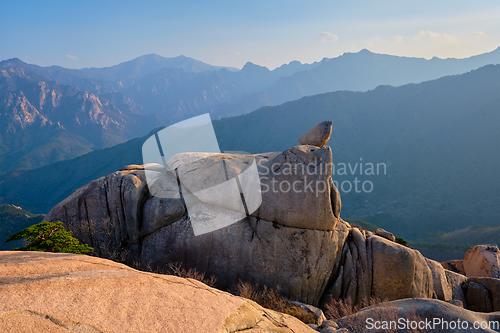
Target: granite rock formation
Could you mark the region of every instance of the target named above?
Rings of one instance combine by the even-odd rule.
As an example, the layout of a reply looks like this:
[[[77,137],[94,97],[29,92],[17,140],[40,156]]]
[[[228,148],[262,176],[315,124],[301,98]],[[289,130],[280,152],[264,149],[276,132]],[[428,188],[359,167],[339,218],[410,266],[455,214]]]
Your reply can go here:
[[[306,333],[314,331],[294,317],[266,309],[249,300],[229,294],[207,286],[199,281],[172,276],[142,272],[112,261],[83,255],[5,251],[0,253],[0,332],[87,332],[91,333],[106,332],[205,332],[209,333],[220,332],[299,332]]]
[[[340,218],[341,202],[339,193],[333,183],[331,170],[332,152],[328,146],[301,145],[279,152],[248,155],[184,153],[167,162],[172,171],[166,172],[161,165],[131,165],[109,175],[90,182],[53,208],[45,218],[49,221],[60,220],[81,241],[93,247],[95,255],[167,273],[172,263],[180,263],[187,269],[193,268],[209,276],[216,276],[218,288],[229,289],[240,280],[263,286],[280,287],[281,293],[293,300],[319,307],[333,299],[348,299],[353,306],[366,306],[370,299],[390,301],[406,298],[434,298],[481,312],[497,311],[498,299],[490,295],[498,291],[498,280],[488,274],[491,280],[475,279],[453,271],[447,266],[425,258],[417,251],[396,243],[394,234],[380,229],[377,234],[351,226]],[[261,206],[252,208],[244,190],[226,198],[212,195],[204,189],[238,178],[241,186],[246,180],[240,177],[254,162],[257,166],[262,197]],[[223,219],[231,213],[242,218],[197,235],[193,231],[193,218],[196,214],[209,216],[211,220]],[[466,258],[459,266],[467,271],[472,269]],[[488,263],[492,262],[488,252],[478,251]],[[487,271],[494,273],[497,266],[493,263]],[[190,180],[187,175],[195,173],[197,177]]]

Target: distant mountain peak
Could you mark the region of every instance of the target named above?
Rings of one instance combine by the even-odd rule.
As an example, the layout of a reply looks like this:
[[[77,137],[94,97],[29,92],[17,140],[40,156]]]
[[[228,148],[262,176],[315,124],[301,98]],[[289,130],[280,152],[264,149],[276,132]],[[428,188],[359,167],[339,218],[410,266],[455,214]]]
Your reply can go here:
[[[13,58],[5,60],[0,62],[0,67],[13,66],[26,65],[26,63],[21,60],[20,59],[16,57],[17,58]]]
[[[270,70],[266,67],[257,65],[251,62],[247,62],[243,67],[241,70],[242,71],[254,71],[259,70],[264,71],[268,71]]]
[[[146,54],[135,58],[129,61],[131,61],[143,59],[153,59],[157,60],[164,59],[179,59],[177,60],[186,59],[193,59],[183,55],[181,55],[174,57],[169,58],[153,53],[149,53],[151,54]]]
[[[260,66],[255,64],[249,61],[250,62],[248,62],[244,65],[242,69],[247,68],[258,67],[262,67]]]
[[[297,67],[302,65],[302,63],[301,62],[297,60],[294,60],[286,64],[284,64],[274,69],[273,71],[290,67]]]
[[[346,52],[341,55],[341,56],[358,55],[372,55],[377,53],[372,52],[369,50],[365,48],[357,52]],[[325,58],[322,60],[328,60],[333,59],[335,58]]]

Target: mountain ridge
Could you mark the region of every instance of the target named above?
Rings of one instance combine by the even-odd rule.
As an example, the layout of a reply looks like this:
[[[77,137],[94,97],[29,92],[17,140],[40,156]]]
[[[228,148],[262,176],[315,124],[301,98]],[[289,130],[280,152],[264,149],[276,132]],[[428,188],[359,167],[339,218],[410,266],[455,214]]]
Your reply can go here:
[[[149,119],[141,118],[141,112],[131,100],[111,94],[99,96],[90,92],[82,91],[70,85],[62,85],[56,81],[48,80],[24,68],[11,68],[0,71],[0,152],[0,173],[15,169],[39,167],[63,159],[75,157],[88,152],[93,149],[117,144],[132,138],[141,131],[141,124]]]
[[[340,91],[310,96],[274,107],[264,107],[246,115],[213,121],[221,151],[247,151],[253,153],[283,150],[298,144],[297,137],[319,122],[329,118],[334,127],[330,143],[334,156],[334,163],[385,163],[388,172],[377,176],[333,174],[343,198],[343,217],[360,218],[392,231],[403,237],[424,237],[423,232],[450,231],[468,226],[473,219],[476,224],[493,225],[500,217],[500,210],[496,204],[500,197],[500,181],[497,170],[500,163],[500,157],[492,152],[500,151],[500,142],[496,126],[500,121],[498,112],[500,83],[500,65],[490,65],[464,74],[449,76],[427,82],[396,87],[384,86],[365,92]],[[35,170],[13,173],[0,178],[0,195],[32,204],[23,206],[34,212],[45,212],[79,187],[96,178],[110,174],[128,164],[142,164],[141,145],[150,135],[132,140],[115,147],[96,151],[76,159],[61,162]],[[353,184],[355,176],[362,182],[369,180],[374,184],[373,193],[346,192],[341,183],[346,180]],[[42,195],[48,191],[52,197]]]
[[[459,74],[490,64],[500,64],[500,46],[493,51],[462,59],[450,58],[446,59],[434,58],[428,60],[423,58],[397,56],[377,53],[364,49],[356,53],[345,53],[338,57],[325,59],[317,66],[307,71],[299,71],[287,77],[282,77],[270,88],[254,94],[247,96],[235,105],[221,107],[219,112],[231,115],[240,115],[256,109],[262,106],[268,106],[277,105],[306,96],[334,91],[346,90],[353,91],[367,91],[381,85],[388,85],[397,86],[409,83],[417,83],[435,79],[448,75]]]
[[[166,126],[209,111],[213,119],[244,114],[264,106],[277,105],[309,95],[344,90],[363,91],[384,84],[399,85],[411,82],[425,81],[436,76],[465,71],[487,62],[500,62],[500,48],[495,51],[465,59],[435,59],[409,58],[373,53],[365,49],[356,53],[347,53],[335,58],[327,58],[311,64],[302,64],[296,60],[272,70],[249,62],[241,70],[235,71],[208,65],[188,57],[165,58],[151,53],[111,67],[76,70],[55,66],[43,67],[27,64],[18,59],[11,59],[0,62],[0,116],[3,124],[9,125],[22,123],[20,127],[9,126],[11,133],[3,132],[3,151],[15,151],[15,163],[0,163],[0,174],[15,169],[32,168],[52,163],[60,159],[74,157],[89,150],[113,145],[144,134],[160,124]],[[42,137],[44,143],[37,147],[35,141],[25,156],[17,156],[26,150],[21,146],[8,146],[24,142],[28,137]],[[43,124],[58,127],[65,131],[72,132],[60,137],[60,130],[47,129],[47,133],[55,136],[53,142],[46,142],[47,135],[40,133]],[[63,137],[72,142],[72,148],[60,141]],[[41,86],[54,88],[41,90]],[[34,118],[39,120],[35,125]]]

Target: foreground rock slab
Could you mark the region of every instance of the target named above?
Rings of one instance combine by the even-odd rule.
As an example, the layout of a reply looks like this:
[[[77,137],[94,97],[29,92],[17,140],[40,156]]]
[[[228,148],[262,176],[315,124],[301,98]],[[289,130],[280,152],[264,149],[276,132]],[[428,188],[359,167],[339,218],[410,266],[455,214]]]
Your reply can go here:
[[[500,332],[500,312],[488,313],[473,312],[439,300],[413,298],[378,304],[373,306],[368,307],[351,316],[341,318],[338,322],[341,327],[346,328],[350,332],[419,332],[476,332]],[[386,330],[375,329],[375,322],[379,323],[381,328],[385,321],[388,325],[393,320],[397,324],[401,317],[405,325],[412,325],[411,322],[428,321],[440,321],[440,323],[423,328],[403,328],[399,330],[390,329]],[[477,328],[474,327],[474,323],[479,324]],[[479,326],[483,323],[483,329]],[[411,324],[406,324],[408,320]]]
[[[253,302],[209,287],[199,281],[138,271],[124,265],[107,260],[83,255],[6,251],[0,253],[0,332],[7,332],[151,332],[296,332],[315,332],[310,328],[293,317],[265,309]]]

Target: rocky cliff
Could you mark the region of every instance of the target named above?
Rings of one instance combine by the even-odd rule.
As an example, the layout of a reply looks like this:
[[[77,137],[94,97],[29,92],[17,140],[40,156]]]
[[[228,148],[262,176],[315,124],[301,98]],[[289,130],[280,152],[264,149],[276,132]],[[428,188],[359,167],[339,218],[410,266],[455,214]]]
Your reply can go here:
[[[240,280],[270,287],[280,286],[282,294],[292,299],[317,306],[334,299],[348,299],[354,305],[365,306],[371,299],[390,301],[407,298],[433,298],[481,311],[497,311],[490,295],[489,307],[477,299],[494,292],[495,282],[468,281],[466,276],[444,268],[441,264],[425,258],[417,251],[396,243],[392,234],[380,231],[376,234],[352,227],[340,218],[340,196],[333,182],[331,170],[332,152],[326,144],[331,132],[331,123],[324,122],[301,137],[301,144],[281,152],[242,156],[222,154],[225,156],[211,155],[205,159],[203,171],[197,169],[196,163],[186,164],[192,156],[177,156],[176,173],[164,173],[159,165],[133,165],[89,183],[53,208],[45,218],[49,221],[61,220],[83,242],[93,246],[95,255],[167,272],[169,263],[176,262],[217,278],[217,288],[228,289]],[[257,161],[262,191],[262,203],[258,209],[249,211],[239,222],[196,236],[192,228],[192,210],[186,209],[186,198],[193,193],[197,184],[181,183],[179,176],[187,165],[190,171],[203,173],[205,180],[213,176],[220,160],[225,160],[226,180],[230,178],[231,166],[250,157]],[[295,191],[269,191],[276,184],[296,184]],[[304,191],[311,179],[317,186],[313,192]],[[156,173],[157,182],[149,186],[147,178]],[[287,168],[304,170],[308,173],[286,173]],[[176,194],[163,196],[154,195],[160,190]],[[206,208],[203,212],[213,212],[213,207],[196,203]],[[230,201],[219,205],[230,206]]]

